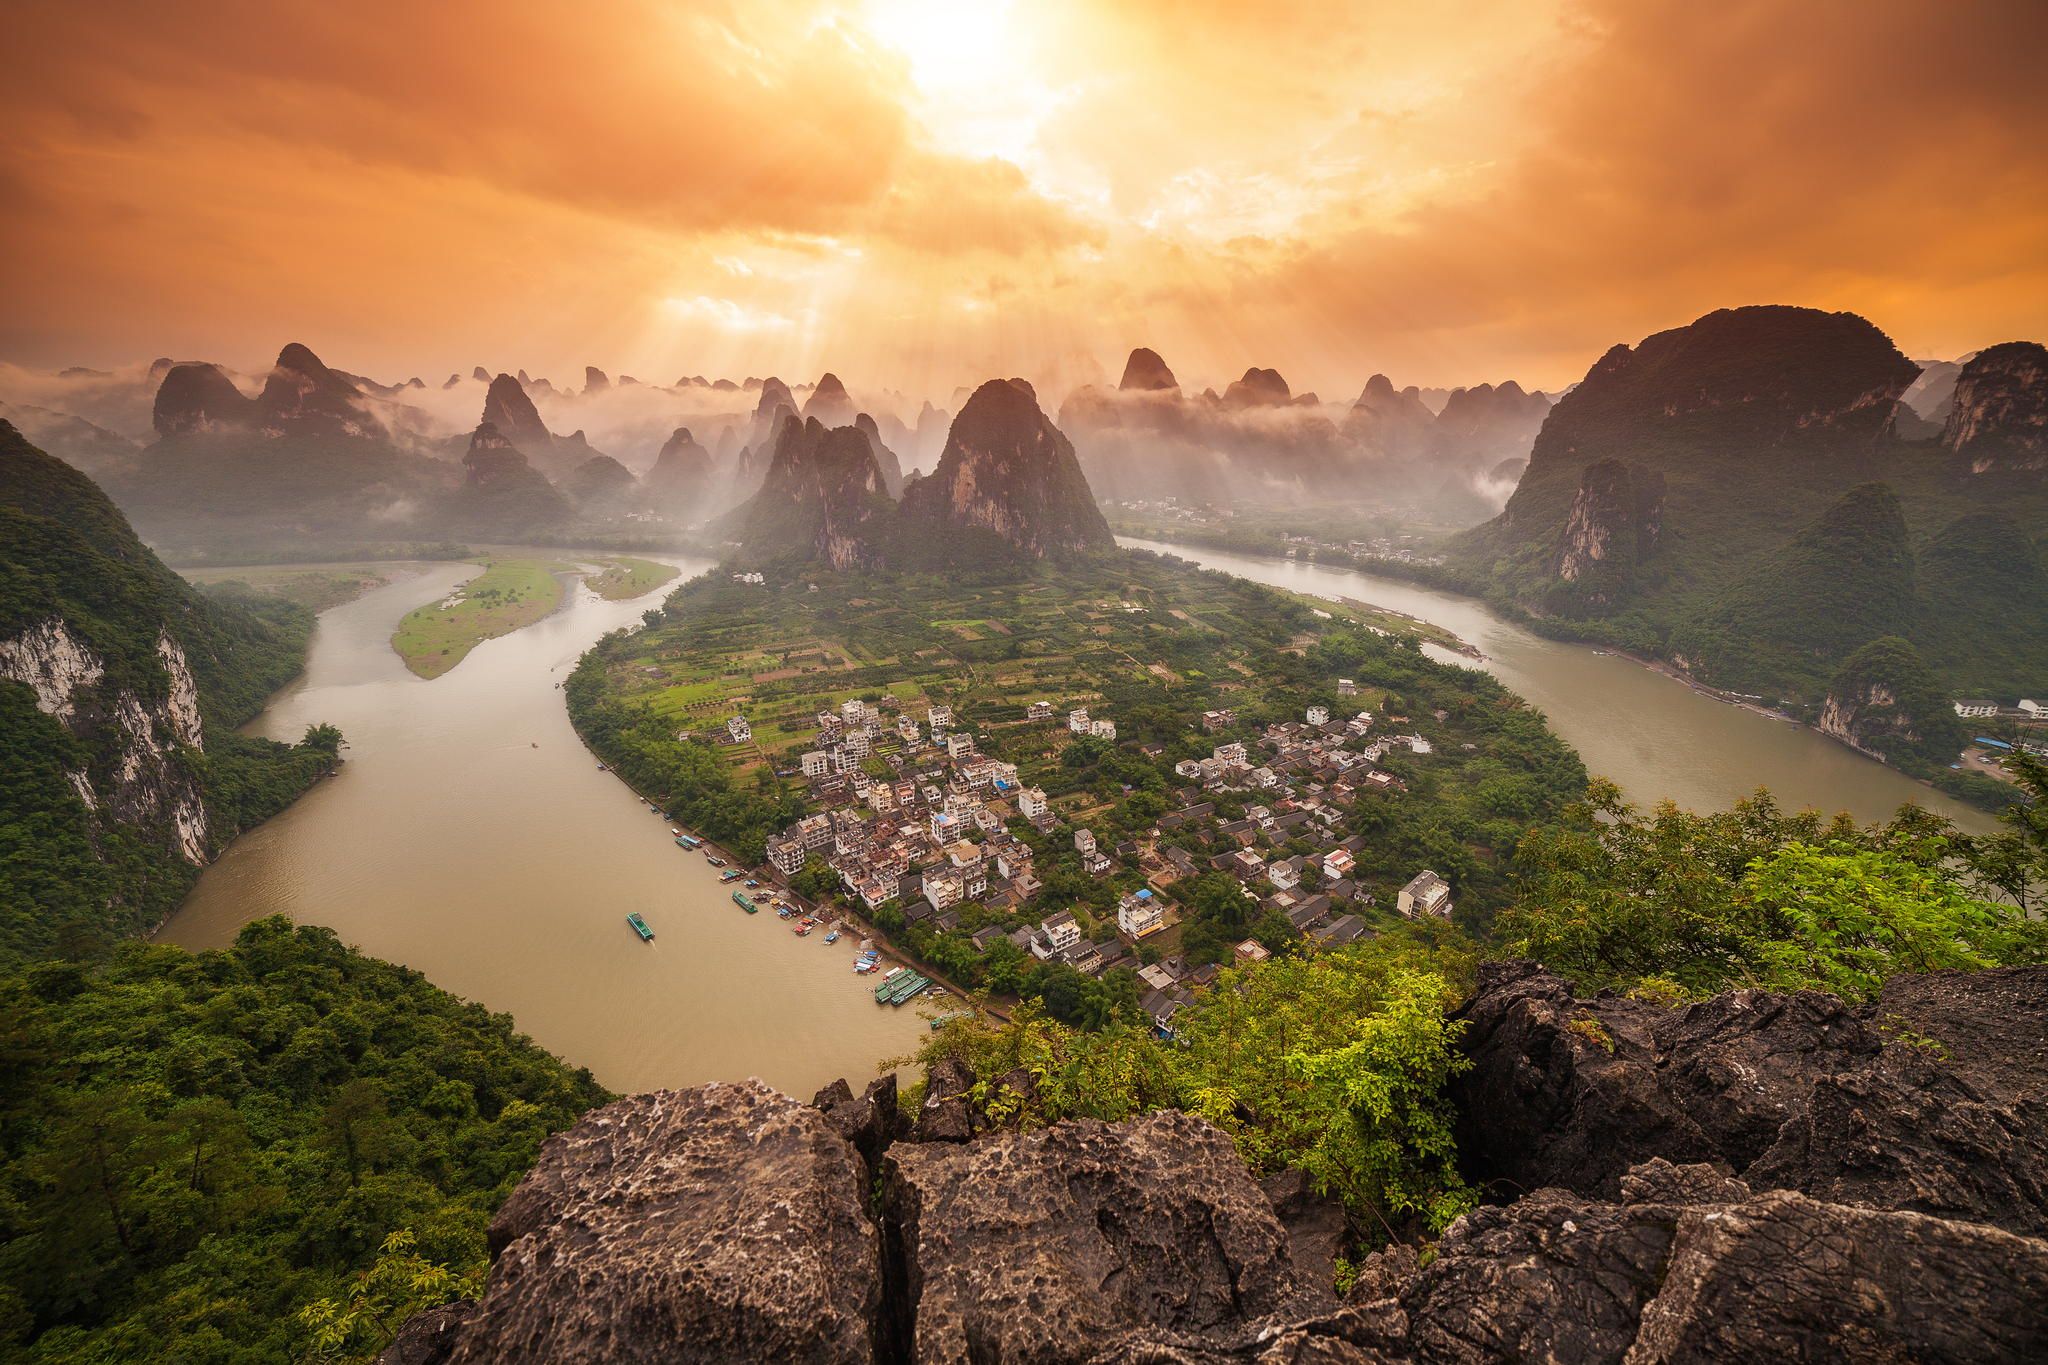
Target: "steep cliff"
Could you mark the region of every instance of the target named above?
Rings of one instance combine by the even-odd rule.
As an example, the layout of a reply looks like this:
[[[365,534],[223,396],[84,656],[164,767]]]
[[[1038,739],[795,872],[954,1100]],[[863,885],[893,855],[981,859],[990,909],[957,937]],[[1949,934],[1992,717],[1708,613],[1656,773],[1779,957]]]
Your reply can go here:
[[[1664,494],[1664,477],[1652,470],[1634,471],[1619,460],[1602,460],[1585,468],[1561,537],[1556,566],[1559,587],[1546,599],[1551,608],[1567,614],[1603,608],[1634,587],[1639,566],[1655,552],[1661,528]]]
[[[1030,389],[1019,381],[991,380],[978,387],[953,422],[944,451],[931,475],[905,488],[900,517],[904,555],[909,558],[972,561],[995,555],[1046,559],[1113,549],[1114,540],[1067,438],[1043,413]]]
[[[1952,404],[1941,442],[1975,475],[2048,471],[2048,349],[2038,343],[2014,341],[1985,349],[1965,364],[1956,378]]]
[[[1924,660],[1908,641],[1895,635],[1872,640],[1849,656],[1830,683],[1816,722],[1818,729],[1854,747],[1918,773],[1929,773],[1955,760],[1969,735]]]
[[[463,460],[465,482],[447,502],[448,521],[468,535],[510,537],[557,528],[569,519],[573,510],[569,502],[540,471],[532,466],[524,452],[488,421],[476,427]]]
[[[896,451],[884,443],[880,429],[874,418],[865,412],[855,415],[854,424],[868,439],[882,477],[884,491],[892,500],[901,496],[904,480],[902,466]]]
[[[67,938],[120,935],[148,925],[167,912],[224,840],[280,805],[332,762],[332,747],[315,754],[232,734],[269,693],[298,670],[311,620],[304,611],[282,604],[205,598],[161,564],[97,487],[0,423],[0,749],[8,754],[8,780],[0,785],[0,864],[9,869],[0,896],[0,956],[47,950]]]
[[[760,490],[722,523],[750,562],[813,557],[836,568],[877,567],[885,561],[896,509],[888,497],[869,436],[853,426],[828,429],[814,419],[785,422]]]
[[[686,1360],[1153,1362],[1171,1365],[1802,1359],[1994,1360],[2035,1358],[2048,1344],[2048,968],[1896,977],[1863,1009],[1827,995],[1744,991],[1674,1009],[1609,995],[1588,999],[1531,963],[1486,965],[1459,1015],[1468,1068],[1452,1085],[1467,1176],[1496,1199],[1458,1218],[1426,1252],[1398,1243],[1365,1259],[1345,1300],[1311,1266],[1295,1186],[1256,1183],[1224,1134],[1200,1118],[1168,1111],[1118,1123],[1074,1119],[1023,1133],[998,1124],[905,1124],[889,1082],[856,1099],[842,1082],[804,1106],[753,1081],[641,1096],[598,1111],[553,1140],[492,1225],[493,1267],[483,1297],[421,1314],[383,1356],[387,1365]],[[935,1069],[925,1114],[967,1098]]]

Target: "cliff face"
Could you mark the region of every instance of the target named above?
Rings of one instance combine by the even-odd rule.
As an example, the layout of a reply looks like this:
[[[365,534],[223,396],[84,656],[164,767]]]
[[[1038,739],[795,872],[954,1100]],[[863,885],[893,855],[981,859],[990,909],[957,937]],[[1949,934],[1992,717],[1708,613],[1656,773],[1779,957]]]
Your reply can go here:
[[[245,396],[216,364],[194,362],[173,365],[165,372],[154,400],[152,419],[155,432],[162,437],[245,430],[256,423],[255,401]]]
[[[689,1360],[1160,1362],[1176,1365],[1800,1359],[1993,1360],[2035,1358],[2048,1343],[2048,968],[1897,978],[1864,1010],[1823,995],[1740,992],[1674,1011],[1615,997],[1580,999],[1559,979],[1527,964],[1489,964],[1461,1014],[1471,1068],[1454,1086],[1466,1175],[1497,1199],[1453,1223],[1425,1261],[1401,1244],[1366,1259],[1349,1299],[1339,1302],[1315,1262],[1299,1185],[1255,1182],[1221,1131],[1172,1111],[1115,1124],[1075,1120],[1024,1133],[990,1123],[964,1090],[975,1078],[939,1074],[914,1125],[897,1111],[893,1077],[857,1098],[840,1082],[805,1107],[754,1082],[640,1096],[597,1111],[551,1142],[490,1228],[494,1263],[483,1299],[421,1314],[398,1336],[386,1365]]]
[[[1586,467],[1565,523],[1556,562],[1556,577],[1572,590],[1553,596],[1553,604],[1566,611],[1576,608],[1604,608],[1632,587],[1637,567],[1655,551],[1661,529],[1664,494],[1664,479],[1653,471],[1634,471],[1618,460],[1605,460]]]
[[[497,435],[538,467],[545,469],[558,464],[557,439],[547,427],[520,380],[502,373],[490,380],[479,425],[489,425]]]
[[[1874,640],[1851,654],[1830,684],[1816,723],[1821,731],[1887,762],[1899,762],[1920,771],[1954,761],[1968,735],[1918,651],[1904,638],[1889,636]]]
[[[1018,381],[989,380],[977,389],[955,419],[944,450],[931,476],[917,481],[904,492],[901,519],[906,549],[929,547],[972,557],[972,546],[962,542],[978,535],[1004,550],[1032,558],[1060,557],[1112,549],[1115,542],[1068,440],[1042,412],[1029,388]]]
[[[1944,445],[1965,463],[1972,474],[2048,470],[2048,349],[2034,342],[2009,342],[1984,350],[1964,365],[1955,382],[1952,405],[1942,437]]]
[[[750,559],[765,560],[794,556],[819,559],[837,569],[880,566],[887,554],[886,540],[895,514],[868,435],[853,426],[828,429],[814,419],[785,422],[761,489],[730,516],[727,523]]]

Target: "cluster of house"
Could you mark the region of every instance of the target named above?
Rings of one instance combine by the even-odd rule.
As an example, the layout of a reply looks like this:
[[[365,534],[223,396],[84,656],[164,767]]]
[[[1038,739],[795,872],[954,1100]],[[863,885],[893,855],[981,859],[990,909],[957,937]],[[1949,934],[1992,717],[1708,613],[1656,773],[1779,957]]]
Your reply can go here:
[[[979,952],[1006,938],[1040,962],[1063,962],[1090,976],[1137,964],[1138,947],[1167,927],[1168,909],[1160,893],[1178,881],[1212,870],[1232,875],[1263,909],[1280,913],[1300,933],[1326,945],[1348,944],[1371,933],[1355,910],[1376,902],[1354,879],[1364,837],[1345,834],[1343,811],[1362,792],[1400,790],[1400,781],[1374,765],[1393,746],[1426,755],[1431,745],[1419,735],[1372,736],[1374,717],[1365,711],[1340,721],[1316,705],[1301,720],[1267,726],[1254,753],[1241,741],[1219,743],[1208,758],[1181,762],[1175,771],[1188,781],[1148,839],[1126,839],[1106,848],[1087,827],[1072,830],[1073,848],[1084,870],[1098,878],[1121,868],[1141,873],[1146,885],[1119,897],[1113,933],[1092,941],[1073,911],[1063,908],[1024,928],[983,927],[969,937]],[[950,707],[933,703],[923,721],[900,711],[892,724],[877,705],[853,699],[818,715],[819,742],[798,761],[818,810],[768,841],[767,860],[782,877],[794,877],[814,858],[828,865],[869,912],[898,901],[907,919],[939,933],[961,927],[961,907],[974,902],[1007,917],[1041,893],[1031,846],[1008,831],[1014,816],[1049,836],[1060,823],[1044,790],[1022,783],[1016,765],[979,755],[973,735],[954,728]],[[1163,1032],[1203,979],[1167,961],[1143,966],[1146,1012]],[[1432,871],[1422,871],[1398,892],[1396,908],[1403,916],[1449,916],[1452,889]],[[1114,723],[1076,707],[1066,715],[1069,733],[1114,739]],[[1215,798],[1226,793],[1257,797],[1238,820],[1220,819]],[[1026,721],[1055,721],[1053,704],[1035,701],[1025,711]],[[1203,714],[1210,732],[1235,728],[1228,710]],[[1266,955],[1259,943],[1249,940],[1236,950],[1245,961]],[[1284,854],[1298,839],[1320,851]]]

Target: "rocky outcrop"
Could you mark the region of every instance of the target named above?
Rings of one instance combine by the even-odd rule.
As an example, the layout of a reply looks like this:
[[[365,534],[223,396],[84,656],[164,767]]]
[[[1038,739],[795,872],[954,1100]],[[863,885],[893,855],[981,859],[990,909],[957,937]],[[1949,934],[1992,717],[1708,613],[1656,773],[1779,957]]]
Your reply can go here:
[[[855,406],[840,378],[828,371],[820,379],[803,407],[801,415],[807,419],[817,420],[828,428],[847,425],[855,419]]]
[[[243,394],[219,366],[208,363],[185,363],[172,365],[165,373],[154,398],[152,418],[154,429],[161,438],[248,431],[257,421],[257,403]]]
[[[1615,997],[1577,998],[1563,979],[1522,962],[1483,967],[1479,992],[1461,1011],[1469,1026],[1463,1044],[1475,1066],[1454,1085],[1462,1163],[1469,1177],[1500,1196],[1553,1185],[1600,1198],[1615,1198],[1629,1169],[1651,1158],[1715,1164],[1756,1185],[1789,1188],[1839,1202],[1927,1212],[2048,1238],[2048,1129],[2040,1122],[2048,1096],[2048,970],[2032,968],[1900,978],[1870,1007],[1858,1008],[1828,994],[1739,991],[1675,1010]],[[1975,1032],[2011,1039],[2013,1060],[2000,1059]]]
[[[686,521],[698,520],[708,512],[714,472],[712,456],[694,438],[688,428],[678,426],[663,445],[643,481],[643,487],[651,504],[668,515]]]
[[[1020,381],[991,380],[977,389],[955,419],[944,450],[932,475],[905,489],[901,519],[905,546],[941,558],[972,560],[995,550],[1037,559],[1077,555],[1112,549],[1115,542],[1068,440],[1040,409],[1033,394]]]
[[[204,744],[197,687],[184,650],[164,629],[155,638],[155,661],[162,674],[153,686],[109,684],[106,660],[63,619],[52,616],[0,641],[0,681],[23,684],[33,692],[37,708],[73,735],[88,742],[80,748],[94,757],[65,775],[95,817],[140,831],[161,832],[179,857],[196,867],[210,860],[209,821],[200,784],[180,750],[202,751]]]
[[[258,424],[266,438],[296,437],[322,439],[381,440],[386,434],[384,426],[374,417],[362,391],[350,378],[326,366],[309,348],[298,342],[283,347],[256,401]]]
[[[544,1145],[539,1161],[493,1220],[488,1234],[493,1263],[489,1285],[448,1359],[456,1365],[576,1365],[580,1362],[791,1361],[872,1365],[881,1289],[878,1233],[867,1215],[867,1189],[858,1157],[818,1111],[751,1081],[637,1096],[600,1109]]]
[[[1424,1268],[1407,1249],[1373,1258],[1361,1276],[1369,1310],[1324,1328],[1365,1353],[1325,1358],[1361,1360],[1642,1362],[1775,1359],[1996,1361],[2032,1358],[2048,1344],[2048,1243],[1969,1223],[1839,1205],[1784,1191],[1755,1192],[1703,1165],[1677,1166],[1655,1159],[1632,1170],[1613,1201],[1596,1201],[1559,1189],[1542,1189],[1506,1207],[1482,1208],[1453,1224]]]
[[[1299,1291],[1285,1234],[1226,1137],[1202,1119],[1164,1112],[1119,1125],[1074,1120],[1030,1133],[1004,1133],[973,1144],[924,1144],[892,1149],[883,1193],[889,1252],[902,1279],[894,1308],[905,1317],[911,1357],[921,1362],[1082,1360],[1143,1344],[1247,1336],[1290,1305]]]
[[[585,366],[583,396],[588,397],[600,395],[611,389],[612,382],[607,373],[595,366]]]
[[[565,491],[578,507],[588,513],[607,515],[622,511],[635,501],[640,485],[630,471],[612,457],[593,453],[573,469],[565,483]]]
[[[885,443],[878,425],[873,417],[866,413],[858,413],[854,419],[854,426],[868,439],[883,480],[883,491],[892,499],[900,497],[904,480],[903,470],[897,453]]]
[[[1274,406],[1286,405],[1294,400],[1287,383],[1276,369],[1253,367],[1247,369],[1241,378],[1226,387],[1221,400],[1224,406],[1235,408]]]
[[[1738,992],[1675,1010],[1610,996],[1584,1000],[1532,964],[1491,964],[1462,1012],[1473,1069],[1458,1088],[1462,1154],[1496,1197],[1455,1221],[1426,1253],[1398,1244],[1365,1259],[1347,1300],[1333,1297],[1326,1267],[1350,1231],[1295,1173],[1255,1183],[1226,1136],[1201,1119],[1168,1111],[1120,1123],[1069,1121],[1026,1132],[990,1127],[971,1101],[975,1078],[955,1061],[935,1066],[915,1128],[906,1132],[888,1078],[858,1097],[841,1081],[803,1108],[754,1082],[643,1096],[597,1111],[554,1140],[491,1226],[493,1267],[483,1300],[421,1314],[384,1355],[388,1365],[484,1361],[796,1360],[1303,1365],[1846,1359],[1991,1361],[2035,1359],[2048,1349],[2048,1203],[2042,1149],[2048,1129],[2048,968],[1895,978],[1867,1008],[1808,993]]]
[[[2048,470],[2048,348],[2038,343],[2014,341],[1987,348],[1965,363],[1955,381],[1952,404],[1942,436],[1942,443],[1975,474]]]
[[[1948,698],[1912,644],[1899,636],[1883,636],[1851,654],[1831,682],[1815,723],[1818,730],[1882,761],[1924,765],[1951,762],[1967,740],[1967,732],[1951,708]]]
[[[869,437],[853,426],[827,429],[814,419],[785,421],[760,490],[725,521],[745,557],[759,562],[795,556],[818,559],[838,569],[880,566],[886,558],[895,509],[888,497]]]
[[[1661,527],[1664,492],[1663,476],[1644,470],[1641,478],[1620,460],[1603,460],[1585,468],[1562,533],[1556,559],[1556,575],[1563,583],[1575,585],[1572,597],[1587,605],[1604,607],[1629,588],[1639,563],[1655,550]]]
[[[1140,347],[1131,351],[1118,386],[1120,391],[1177,391],[1179,386],[1176,377],[1158,353],[1148,348]]]
[[[573,511],[568,501],[519,449],[488,421],[476,427],[462,462],[466,478],[449,503],[450,518],[470,533],[515,535],[556,526],[567,520]]]
[[[527,392],[524,379],[501,373],[489,381],[479,429],[488,425],[497,436],[538,466],[548,466],[556,461],[556,438],[547,427]]]

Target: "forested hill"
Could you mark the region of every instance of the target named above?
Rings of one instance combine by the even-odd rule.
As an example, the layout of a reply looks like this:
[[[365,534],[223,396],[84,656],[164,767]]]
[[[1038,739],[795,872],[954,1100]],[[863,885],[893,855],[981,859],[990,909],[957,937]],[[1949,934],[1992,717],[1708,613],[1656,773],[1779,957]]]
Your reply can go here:
[[[0,959],[82,952],[153,925],[174,907],[204,864],[234,835],[286,805],[332,765],[340,736],[323,728],[291,747],[234,733],[270,693],[300,671],[312,618],[304,609],[275,599],[209,597],[185,583],[140,542],[120,512],[91,480],[31,445],[12,426],[0,421],[0,751],[8,755],[0,792]]]

